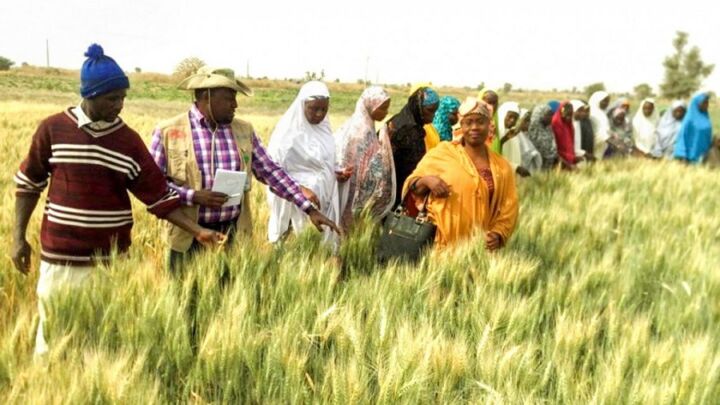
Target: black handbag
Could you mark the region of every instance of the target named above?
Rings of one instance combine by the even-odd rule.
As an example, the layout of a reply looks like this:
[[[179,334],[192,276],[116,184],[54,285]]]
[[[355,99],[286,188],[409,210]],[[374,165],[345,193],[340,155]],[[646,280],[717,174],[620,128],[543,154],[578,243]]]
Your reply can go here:
[[[436,230],[436,225],[430,221],[427,215],[427,207],[429,192],[417,217],[409,216],[401,203],[398,207],[385,218],[376,250],[376,255],[381,262],[386,262],[393,258],[412,262],[416,262],[427,248],[431,247],[434,241]]]

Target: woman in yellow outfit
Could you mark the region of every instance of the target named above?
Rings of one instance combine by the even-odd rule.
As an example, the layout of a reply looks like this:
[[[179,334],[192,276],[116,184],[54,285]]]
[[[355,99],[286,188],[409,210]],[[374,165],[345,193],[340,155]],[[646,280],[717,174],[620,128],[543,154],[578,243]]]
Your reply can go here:
[[[491,150],[486,144],[492,116],[485,104],[473,97],[468,97],[459,108],[461,131],[461,137],[451,142],[442,142],[426,154],[404,184],[404,193],[412,192],[420,205],[429,193],[427,209],[430,219],[437,225],[436,246],[445,247],[472,236],[479,228],[484,233],[486,248],[493,251],[505,246],[515,228],[518,215],[518,203],[513,170],[504,158]]]

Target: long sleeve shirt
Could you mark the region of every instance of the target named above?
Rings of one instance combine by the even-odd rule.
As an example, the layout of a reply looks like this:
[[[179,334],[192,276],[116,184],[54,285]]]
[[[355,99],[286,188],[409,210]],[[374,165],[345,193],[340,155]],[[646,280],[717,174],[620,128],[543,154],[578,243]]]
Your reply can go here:
[[[194,103],[188,114],[190,121],[195,158],[201,173],[202,189],[212,189],[216,169],[221,169],[237,171],[241,168],[242,151],[239,152],[230,124],[218,125],[215,132],[215,147],[212,148],[213,133],[205,118]],[[304,196],[298,183],[281,167],[273,161],[257,136],[253,133],[252,138],[253,149],[251,170],[253,174],[259,181],[268,186],[273,193],[293,203],[306,213],[312,206],[311,202]],[[200,206],[199,219],[200,223],[213,223],[227,221],[236,218],[239,214],[240,207],[236,205],[216,209]],[[167,172],[167,156],[162,140],[162,130],[156,129],[153,134],[150,151],[158,167],[165,173]],[[193,204],[195,190],[168,181],[168,185],[179,194],[182,203],[189,206]]]

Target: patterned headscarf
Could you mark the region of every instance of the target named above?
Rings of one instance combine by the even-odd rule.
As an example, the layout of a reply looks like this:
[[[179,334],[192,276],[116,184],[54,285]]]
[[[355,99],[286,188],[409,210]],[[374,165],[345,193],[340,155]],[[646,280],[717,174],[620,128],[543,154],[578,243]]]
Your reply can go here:
[[[493,108],[485,102],[474,97],[467,97],[465,101],[461,104],[458,110],[461,118],[471,114],[478,114],[487,118],[490,119],[491,117],[490,109]]]
[[[552,167],[556,161],[558,156],[557,151],[557,147],[554,135],[549,123],[547,126],[542,121],[543,117],[552,109],[546,104],[540,104],[535,107],[532,112],[530,125],[528,133],[528,137],[533,144],[540,153],[543,161],[543,168],[547,169]]]
[[[408,96],[409,96],[415,93],[418,89],[423,88],[432,87],[433,83],[429,81],[425,82],[417,82],[413,84],[412,85],[408,94]]]
[[[375,128],[374,121],[371,116],[372,112],[382,105],[386,101],[390,99],[390,97],[386,90],[378,86],[373,86],[365,89],[358,100],[353,115],[338,130],[335,134],[337,159],[340,166],[346,166],[345,158],[350,157],[352,161],[356,150],[346,150],[349,142],[355,137],[359,139],[364,139],[367,133],[375,134]]]
[[[534,173],[542,169],[542,158],[539,152],[535,146],[530,140],[526,132],[521,132],[516,137],[519,141],[520,145],[520,149],[522,156],[522,166],[527,169],[532,173]],[[531,111],[524,109],[520,109],[520,123],[527,119],[531,119]]]
[[[362,94],[360,98],[364,106],[368,116],[376,109],[381,106],[384,102],[391,98],[390,97],[386,90],[381,87],[377,86],[373,86],[365,89]],[[356,112],[360,109],[356,108]]]
[[[366,89],[357,101],[355,111],[349,120],[335,133],[336,141],[336,157],[338,166],[353,167],[353,174],[341,189],[340,214],[342,228],[347,228],[352,221],[354,215],[366,208],[370,210],[370,214],[376,218],[381,218],[389,211],[395,199],[394,166],[391,146],[387,136],[377,136],[375,130],[375,124],[370,114],[386,101],[390,99],[389,95],[383,88],[375,86]]]
[[[459,108],[460,104],[459,100],[451,96],[443,96],[440,101],[438,109],[435,114],[432,124],[439,133],[441,141],[451,141],[453,136],[452,131],[452,127],[449,120],[449,116]]]
[[[425,87],[423,91],[424,91],[424,95],[422,105],[424,107],[432,105],[440,103],[439,102],[439,97],[436,91],[429,87]]]

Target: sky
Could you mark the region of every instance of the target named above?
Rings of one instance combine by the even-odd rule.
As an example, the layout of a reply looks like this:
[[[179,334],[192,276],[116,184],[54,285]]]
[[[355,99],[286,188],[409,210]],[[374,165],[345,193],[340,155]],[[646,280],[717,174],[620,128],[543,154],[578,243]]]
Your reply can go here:
[[[610,91],[631,91],[636,84],[648,83],[656,89],[663,77],[662,60],[673,52],[672,43],[676,30],[688,31],[690,44],[700,47],[704,62],[720,64],[720,3],[706,0],[660,1],[605,0],[601,2],[537,1],[369,1],[355,2],[316,0],[311,2],[263,0],[253,1],[128,0],[124,1],[32,0],[0,1],[0,54],[20,64],[46,65],[46,39],[49,43],[51,66],[79,69],[88,45],[96,41],[128,72],[138,67],[147,72],[171,73],[179,61],[186,57],[197,56],[212,66],[232,67],[241,76],[249,69],[251,77],[302,78],[306,72],[325,72],[327,80],[355,81],[366,78],[375,83],[402,83],[428,81],[439,85],[500,87],[506,82],[523,89],[571,89],[602,81]],[[704,83],[704,88],[720,92],[720,66]]]

